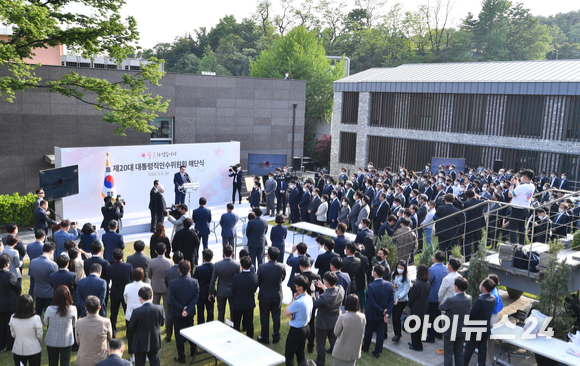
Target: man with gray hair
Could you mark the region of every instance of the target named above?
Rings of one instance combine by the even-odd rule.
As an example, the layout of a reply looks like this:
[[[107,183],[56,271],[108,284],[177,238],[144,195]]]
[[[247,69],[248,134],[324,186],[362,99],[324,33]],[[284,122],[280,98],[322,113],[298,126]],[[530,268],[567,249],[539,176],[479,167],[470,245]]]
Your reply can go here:
[[[166,211],[166,202],[163,195],[164,191],[164,187],[160,184],[157,188],[156,190],[154,202],[155,206],[154,205],[155,209],[156,225],[158,223],[164,223],[164,219],[167,214]]]

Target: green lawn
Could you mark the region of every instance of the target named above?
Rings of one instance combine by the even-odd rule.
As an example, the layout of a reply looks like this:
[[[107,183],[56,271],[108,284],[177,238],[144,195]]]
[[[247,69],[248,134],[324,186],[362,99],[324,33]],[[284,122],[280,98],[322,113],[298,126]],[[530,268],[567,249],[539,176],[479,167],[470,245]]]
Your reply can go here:
[[[388,364],[418,366],[418,364],[386,349],[385,349],[380,358],[376,359],[369,353],[363,353],[361,358],[356,365],[361,365],[376,366]],[[177,364],[172,360],[177,354],[174,336],[171,343],[165,342],[165,335],[162,334],[163,346],[161,353],[161,365],[172,365]],[[267,347],[283,355],[286,337],[289,326],[287,317],[282,316],[281,331],[282,336],[279,344],[271,344]],[[118,324],[117,337],[122,338],[126,337],[126,330],[123,309],[121,308],[119,313]],[[28,293],[29,285],[28,269],[29,261],[25,260],[24,266],[22,288],[23,293]],[[0,365],[9,365],[13,364],[12,352],[2,352],[0,355]],[[254,321],[254,340],[260,334],[259,311],[256,306]],[[46,349],[43,345],[42,360],[42,365],[48,365],[48,358]],[[125,252],[126,256],[133,254],[132,243],[128,243]],[[212,359],[204,362],[195,364],[204,366],[214,365],[215,361]],[[332,357],[327,354],[325,365],[331,366],[332,362]],[[316,351],[311,354],[306,354],[309,359],[316,359]],[[73,352],[71,362],[76,361],[76,352]],[[186,354],[189,354],[189,346],[186,346]],[[124,358],[129,359],[127,352],[125,352]],[[215,311],[215,316],[217,319],[217,305]],[[229,309],[226,309],[226,315],[229,315]],[[204,358],[208,356],[204,354],[199,358]],[[224,364],[218,361],[218,365]],[[283,305],[282,313],[285,306]],[[326,349],[330,346],[327,344]],[[272,330],[268,333],[272,334]]]

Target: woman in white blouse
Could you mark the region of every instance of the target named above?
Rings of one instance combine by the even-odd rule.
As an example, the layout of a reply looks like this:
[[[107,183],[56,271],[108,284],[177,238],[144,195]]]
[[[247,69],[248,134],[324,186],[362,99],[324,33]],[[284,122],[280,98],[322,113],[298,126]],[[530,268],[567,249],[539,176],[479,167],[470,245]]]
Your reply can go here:
[[[33,299],[30,295],[26,294],[20,296],[18,300],[16,312],[11,318],[9,324],[12,337],[15,339],[12,350],[14,362],[16,366],[24,365],[37,366],[41,366],[41,357],[43,333],[43,326],[40,316],[36,315],[34,311],[34,303]]]
[[[129,324],[131,317],[133,311],[138,308],[142,306],[138,293],[142,287],[152,287],[148,284],[143,282],[144,272],[142,268],[137,268],[132,271],[132,275],[131,275],[133,282],[126,285],[124,292],[124,299],[126,303],[127,309],[125,315],[127,326],[128,352],[131,357],[132,362],[134,362],[134,353],[132,347],[133,338],[133,334],[130,330]]]
[[[323,226],[327,221],[328,203],[328,199],[329,199],[328,195],[324,194],[322,197],[322,201],[317,210],[316,215],[318,225]]]

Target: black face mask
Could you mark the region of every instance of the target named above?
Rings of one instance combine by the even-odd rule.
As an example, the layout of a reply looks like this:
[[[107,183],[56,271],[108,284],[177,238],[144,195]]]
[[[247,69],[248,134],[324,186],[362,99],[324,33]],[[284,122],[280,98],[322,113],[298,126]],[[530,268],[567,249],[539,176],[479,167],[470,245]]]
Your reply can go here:
[[[377,261],[381,262],[383,259],[381,256],[377,255],[376,257]]]

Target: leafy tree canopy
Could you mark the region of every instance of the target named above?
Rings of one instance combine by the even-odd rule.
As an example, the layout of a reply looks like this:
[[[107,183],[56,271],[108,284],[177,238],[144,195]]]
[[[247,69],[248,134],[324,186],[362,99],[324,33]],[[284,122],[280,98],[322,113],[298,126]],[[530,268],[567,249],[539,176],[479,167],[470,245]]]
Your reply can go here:
[[[8,75],[0,77],[0,96],[13,103],[17,92],[35,88],[42,89],[74,98],[93,105],[96,109],[105,111],[104,120],[117,126],[115,133],[123,135],[127,127],[142,132],[150,132],[153,128],[147,122],[157,117],[157,111],[166,111],[169,102],[146,93],[148,84],[159,85],[159,81],[164,73],[159,70],[159,59],[152,58],[150,64],[143,66],[141,71],[131,75],[125,74],[120,81],[112,82],[98,78],[84,77],[72,71],[55,81],[46,81],[36,76],[34,71],[39,65],[27,64],[24,60],[34,56],[34,49],[63,45],[86,58],[106,55],[119,63],[135,50],[134,44],[138,39],[137,25],[133,17],[122,19],[118,12],[124,2],[123,0],[51,0],[47,1],[25,0],[0,1],[0,23],[13,28],[14,34],[6,41],[0,41],[0,65],[8,70]],[[72,3],[82,4],[90,9],[89,15],[66,11],[64,6]]]

